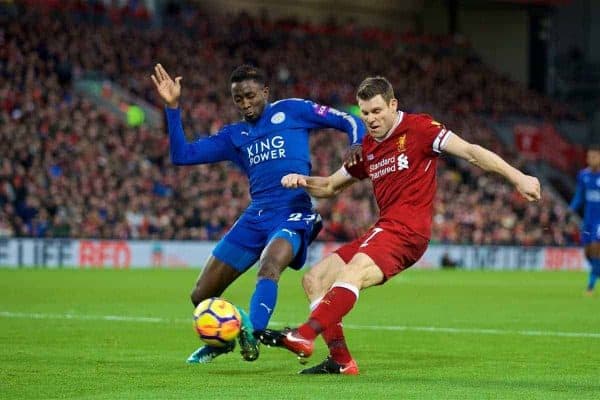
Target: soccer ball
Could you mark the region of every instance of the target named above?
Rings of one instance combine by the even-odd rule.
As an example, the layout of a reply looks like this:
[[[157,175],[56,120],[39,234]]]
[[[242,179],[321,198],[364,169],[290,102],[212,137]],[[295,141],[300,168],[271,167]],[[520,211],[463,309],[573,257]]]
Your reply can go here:
[[[221,298],[214,297],[202,301],[196,308],[193,314],[194,321],[193,325],[201,340],[210,346],[221,347],[226,345],[237,337],[241,328],[241,317],[236,307],[231,303]]]

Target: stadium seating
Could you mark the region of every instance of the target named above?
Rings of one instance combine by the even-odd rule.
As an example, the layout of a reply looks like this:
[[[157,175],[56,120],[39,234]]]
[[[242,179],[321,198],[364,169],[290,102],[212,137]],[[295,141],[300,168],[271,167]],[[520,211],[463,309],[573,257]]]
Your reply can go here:
[[[88,72],[98,73],[134,94],[161,107],[149,77],[155,62],[160,62],[170,71],[185,78],[182,103],[186,132],[199,136],[215,133],[224,124],[239,118],[228,94],[228,72],[241,62],[259,63],[271,77],[272,98],[301,97],[342,107],[354,103],[354,88],[368,74],[381,74],[393,81],[402,110],[429,113],[466,138],[490,148],[520,167],[525,167],[518,154],[502,145],[481,116],[498,120],[514,114],[550,120],[563,119],[579,120],[582,116],[563,105],[536,94],[494,72],[477,58],[468,45],[443,38],[395,35],[379,30],[310,25],[291,20],[274,21],[247,15],[208,16],[195,9],[170,18],[168,27],[156,28],[147,23],[116,23],[110,10],[42,10],[34,8],[15,8],[16,15],[0,15],[0,140],[4,145],[0,147],[0,236],[218,240],[249,202],[245,176],[228,163],[181,168],[172,166],[168,157],[168,144],[164,129],[132,128],[73,91],[72,82]],[[567,245],[577,243],[577,224],[568,215],[563,201],[546,191],[541,204],[526,205],[507,184],[464,163],[444,157],[439,168],[439,187],[435,205],[433,241],[448,243],[546,245]],[[363,182],[336,199],[321,201],[317,204],[326,222],[319,239],[345,241],[365,231],[375,219],[376,207]],[[315,134],[311,142],[314,174],[328,174],[338,167],[346,146],[341,135],[326,131]]]

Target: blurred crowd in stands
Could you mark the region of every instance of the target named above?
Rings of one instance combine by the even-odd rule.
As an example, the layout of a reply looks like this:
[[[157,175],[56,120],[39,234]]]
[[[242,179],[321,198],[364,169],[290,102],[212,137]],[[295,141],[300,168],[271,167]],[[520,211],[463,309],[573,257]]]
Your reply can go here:
[[[480,115],[500,119],[512,113],[550,120],[581,118],[563,105],[536,94],[498,74],[480,62],[467,45],[450,39],[397,34],[353,26],[311,25],[293,20],[273,21],[265,15],[256,19],[247,15],[206,16],[196,9],[174,10],[160,29],[148,23],[146,12],[127,16],[144,24],[124,24],[110,8],[95,8],[82,1],[73,1],[70,11],[35,8],[13,8],[0,16],[0,226],[0,236],[101,238],[122,239],[175,239],[218,240],[249,202],[246,176],[229,163],[175,168],[168,157],[168,140],[164,128],[131,127],[73,90],[73,82],[88,72],[99,73],[139,97],[161,107],[149,77],[158,61],[174,74],[183,76],[182,106],[186,131],[190,139],[216,133],[223,124],[239,119],[229,95],[228,73],[240,63],[254,63],[269,73],[272,98],[300,97],[343,108],[354,103],[355,86],[367,75],[381,74],[392,80],[403,111],[429,113],[465,138],[494,150],[521,168],[527,168],[516,153],[502,145]],[[578,228],[563,202],[547,190],[540,204],[528,204],[505,182],[455,159],[443,158],[439,167],[432,242],[453,243],[543,245],[570,245],[578,242]],[[377,211],[366,182],[361,182],[337,197],[316,203],[326,222],[319,239],[346,241],[364,232],[374,220]],[[339,166],[347,145],[344,135],[331,131],[316,132],[312,139],[313,175],[328,174]]]

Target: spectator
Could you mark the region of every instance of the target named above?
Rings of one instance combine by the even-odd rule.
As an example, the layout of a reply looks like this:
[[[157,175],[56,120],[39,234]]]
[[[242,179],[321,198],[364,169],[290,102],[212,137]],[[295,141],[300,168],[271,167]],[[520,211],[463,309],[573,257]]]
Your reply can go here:
[[[501,144],[479,114],[499,119],[516,114],[551,120],[562,118],[577,119],[581,116],[564,105],[538,95],[494,72],[480,61],[468,46],[446,38],[400,35],[371,28],[308,25],[292,19],[273,21],[266,14],[257,19],[246,14],[234,16],[207,16],[196,10],[172,8],[170,18],[177,21],[160,30],[109,22],[111,18],[124,19],[119,9],[96,6],[58,12],[18,6],[16,18],[0,15],[0,78],[0,140],[11,145],[0,147],[0,232],[5,235],[48,237],[89,237],[123,239],[213,239],[227,229],[248,203],[247,185],[242,174],[217,164],[190,169],[171,168],[163,129],[130,128],[74,92],[71,83],[87,72],[100,73],[132,93],[159,105],[146,73],[156,60],[181,59],[176,68],[194,90],[187,94],[184,111],[189,130],[205,135],[238,118],[223,90],[214,87],[214,83],[227,81],[225,74],[253,53],[275,80],[271,85],[273,98],[305,97],[342,106],[355,103],[353,87],[363,76],[377,72],[388,76],[397,87],[401,108],[410,111],[429,109],[470,141],[481,143],[521,168],[519,157]],[[441,187],[436,198],[432,241],[444,243],[543,245],[574,245],[578,239],[576,223],[570,220],[561,202],[549,194],[538,207],[523,203],[510,190],[464,163],[441,159],[438,180]],[[377,210],[365,187],[357,184],[342,198],[317,203],[326,223],[319,239],[344,241],[363,233],[372,223]],[[313,173],[326,176],[338,164],[343,144],[328,132],[312,136]],[[325,57],[335,69],[322,68]],[[363,59],[359,65],[348,60]]]

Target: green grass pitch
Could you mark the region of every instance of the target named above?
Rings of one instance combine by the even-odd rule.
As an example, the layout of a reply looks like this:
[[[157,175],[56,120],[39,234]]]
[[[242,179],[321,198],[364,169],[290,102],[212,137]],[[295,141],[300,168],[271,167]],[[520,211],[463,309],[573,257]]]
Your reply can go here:
[[[200,344],[193,331],[188,294],[198,270],[0,270],[0,399],[42,399],[65,398],[98,399],[387,399],[600,399],[600,297],[584,297],[585,274],[570,272],[477,272],[409,270],[385,285],[362,292],[356,309],[346,318],[347,340],[362,371],[360,376],[297,376],[300,366],[294,356],[280,349],[263,348],[259,359],[253,363],[243,362],[237,352],[219,358],[209,365],[186,365],[183,360]],[[307,316],[307,305],[300,286],[300,273],[288,271],[281,280],[279,303],[273,319],[275,326],[298,323]],[[224,297],[246,308],[256,274],[252,271],[229,288]],[[320,340],[309,365],[322,360],[327,352]]]

